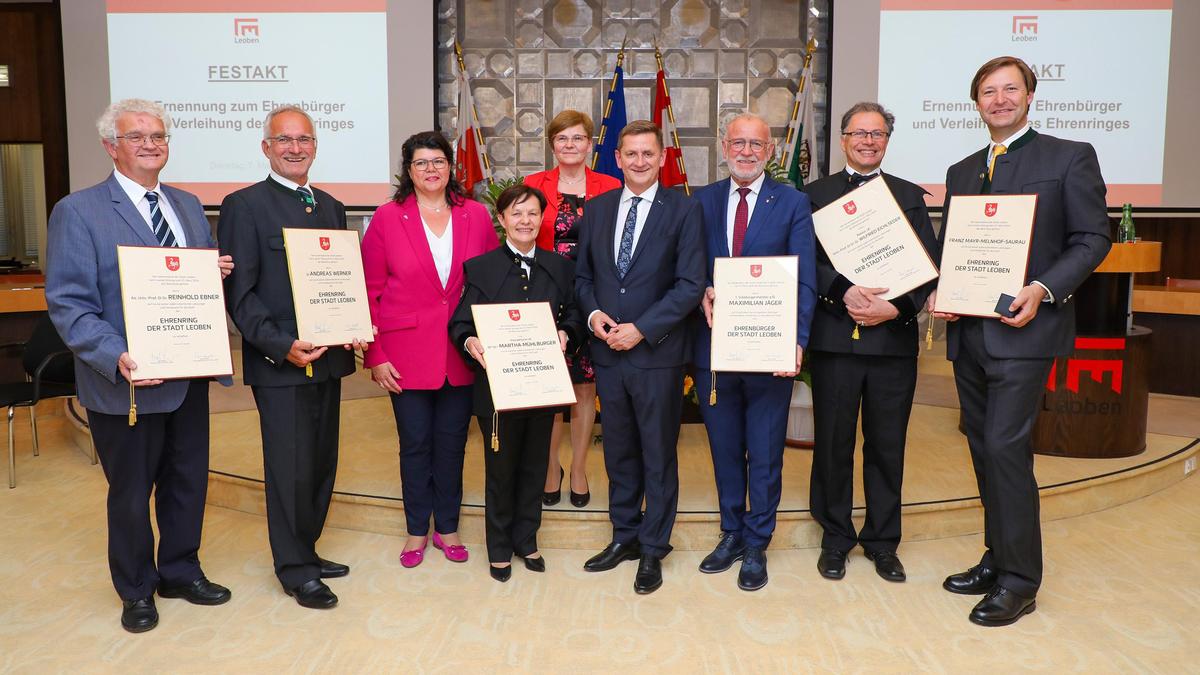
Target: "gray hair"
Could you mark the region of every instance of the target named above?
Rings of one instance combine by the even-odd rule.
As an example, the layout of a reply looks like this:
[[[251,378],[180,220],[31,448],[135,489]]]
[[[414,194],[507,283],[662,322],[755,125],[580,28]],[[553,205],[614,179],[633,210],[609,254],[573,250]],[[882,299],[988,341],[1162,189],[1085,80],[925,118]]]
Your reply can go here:
[[[97,121],[96,126],[101,140],[114,142],[117,135],[116,122],[121,115],[142,113],[151,115],[162,121],[164,128],[164,133],[169,133],[172,125],[171,118],[163,106],[156,102],[144,99],[130,98],[111,103]]]
[[[854,115],[861,113],[876,113],[882,116],[885,121],[889,135],[894,131],[895,116],[888,111],[881,105],[875,102],[869,102],[863,101],[855,104],[848,109],[841,118],[840,131],[844,133]]]
[[[719,135],[723,140],[728,133],[728,128],[738,121],[756,121],[762,124],[767,129],[768,137],[772,142],[770,124],[761,116],[755,113],[747,112],[742,112],[726,120],[721,126]]]
[[[271,124],[274,118],[279,115],[288,112],[300,114],[308,121],[309,125],[313,130],[313,137],[316,138],[316,133],[315,124],[311,116],[300,106],[293,104],[284,104],[276,107],[269,112],[264,119],[263,128],[263,139],[268,140],[270,136],[270,130]]]

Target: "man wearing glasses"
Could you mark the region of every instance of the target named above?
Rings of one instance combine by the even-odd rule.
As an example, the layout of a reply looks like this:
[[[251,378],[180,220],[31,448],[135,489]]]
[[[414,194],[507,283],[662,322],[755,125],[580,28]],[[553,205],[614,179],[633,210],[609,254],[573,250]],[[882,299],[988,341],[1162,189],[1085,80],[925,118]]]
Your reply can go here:
[[[207,580],[198,559],[205,504],[209,453],[208,378],[170,381],[137,379],[137,365],[128,354],[117,260],[117,246],[178,247],[213,247],[210,229],[197,196],[159,183],[159,175],[168,160],[170,118],[159,104],[141,99],[127,99],[111,104],[96,124],[104,148],[113,161],[114,171],[104,182],[62,198],[49,218],[45,294],[51,320],[74,356],[78,398],[88,412],[89,427],[109,485],[107,507],[109,565],[113,583],[123,602],[121,625],[135,634],[153,629],[159,619],[153,596],[184,599],[197,605],[219,605],[231,599],[230,590]],[[159,537],[156,560],[149,501],[153,492]],[[136,425],[129,421],[131,385],[138,387]],[[224,276],[233,268],[232,260],[225,255],[217,262]]]
[[[814,404],[815,438],[810,490],[810,509],[824,530],[818,570],[826,579],[844,578],[847,554],[860,544],[882,578],[895,582],[905,582],[906,573],[896,553],[901,537],[901,488],[907,426],[915,390],[919,349],[917,315],[936,281],[889,300],[881,299],[888,289],[858,287],[834,269],[824,249],[818,243],[817,270],[820,301],[813,322],[810,350]],[[894,126],[894,116],[877,103],[859,102],[846,111],[841,120],[841,144],[846,160],[846,169],[804,186],[817,210],[870,180],[884,180],[927,252],[934,253],[937,244],[921,187],[880,170]],[[862,410],[863,468],[867,520],[857,533],[851,519],[853,496],[853,465],[860,405]]]
[[[317,145],[311,117],[297,106],[279,106],[266,115],[261,147],[272,168],[267,179],[228,195],[221,206],[218,233],[221,249],[246,262],[225,283],[227,309],[242,336],[243,380],[252,390],[259,413],[263,450],[268,531],[276,575],[286,592],[304,607],[324,609],[337,605],[337,597],[320,579],[345,576],[350,567],[320,558],[315,551],[329,508],[337,466],[340,390],[340,379],[356,370],[352,351],[317,347],[299,339],[281,228],[346,229],[345,206],[328,194],[307,184]]]
[[[816,299],[812,219],[808,196],[770,178],[763,171],[774,150],[768,125],[759,115],[740,114],[728,122],[721,146],[731,176],[700,189],[695,196],[703,211],[707,247],[707,285],[702,307],[707,325],[698,326],[694,359],[700,408],[710,442],[721,518],[721,538],[714,551],[699,564],[701,573],[718,573],[728,569],[741,559],[737,586],[747,592],[762,588],[768,581],[765,551],[772,538],[782,489],[783,454],[793,378],[801,365]],[[716,256],[799,256],[796,367],[788,372],[766,373],[718,373],[717,380],[720,393],[716,405],[709,404],[713,381],[710,366],[712,313],[714,300],[713,269]]]

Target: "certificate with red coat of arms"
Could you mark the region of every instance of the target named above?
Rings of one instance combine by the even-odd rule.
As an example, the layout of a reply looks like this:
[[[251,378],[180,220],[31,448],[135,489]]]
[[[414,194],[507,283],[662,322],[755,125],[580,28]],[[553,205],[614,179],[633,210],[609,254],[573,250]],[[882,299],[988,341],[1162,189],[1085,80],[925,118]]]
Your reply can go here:
[[[877,177],[812,214],[815,234],[834,268],[854,284],[863,287],[889,289],[881,297],[887,301],[900,296],[939,276],[936,267],[883,179]]]
[[[217,262],[217,249],[117,246],[117,253],[127,346],[130,356],[138,366],[134,374],[137,379],[175,379],[225,376],[233,373],[221,275]]]
[[[716,258],[714,262],[713,284],[715,296],[713,311],[711,348],[711,370],[723,372],[790,372],[796,369],[798,283],[799,259],[796,255],[771,257],[742,257]]]
[[[1016,296],[1026,284],[1026,276],[1037,198],[1034,194],[1021,195],[956,195],[951,197],[948,216],[945,216],[941,270],[934,311],[960,315],[998,318],[997,307],[1002,296]]]
[[[548,302],[473,304],[471,309],[477,335],[483,346],[487,378],[495,411],[506,411],[575,404],[576,397],[562,350],[554,316]]]
[[[319,346],[346,345],[355,339],[370,343],[374,339],[367,297],[358,231],[297,228],[282,228],[295,309],[298,339]]]

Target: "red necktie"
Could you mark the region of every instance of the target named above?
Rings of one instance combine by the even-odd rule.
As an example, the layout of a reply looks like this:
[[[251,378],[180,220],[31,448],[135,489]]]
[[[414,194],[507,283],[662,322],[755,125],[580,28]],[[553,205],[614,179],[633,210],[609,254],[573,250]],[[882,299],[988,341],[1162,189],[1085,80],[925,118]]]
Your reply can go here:
[[[748,204],[746,200],[746,195],[750,192],[750,188],[746,187],[742,187],[737,190],[740,196],[740,200],[736,208],[734,220],[732,255],[740,257],[748,225]]]

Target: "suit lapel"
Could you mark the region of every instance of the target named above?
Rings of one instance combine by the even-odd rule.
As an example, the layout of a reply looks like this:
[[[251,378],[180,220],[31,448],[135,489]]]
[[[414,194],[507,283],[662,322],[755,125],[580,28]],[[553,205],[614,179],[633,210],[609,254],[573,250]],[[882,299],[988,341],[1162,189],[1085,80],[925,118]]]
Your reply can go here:
[[[451,269],[448,275],[447,288],[455,287],[463,273],[463,269],[469,236],[475,224],[471,222],[470,214],[464,205],[460,205],[452,207],[452,220],[453,226],[451,234],[452,238],[452,258]]]
[[[424,226],[417,210],[415,196],[410,200],[406,200],[402,206],[402,215],[403,229],[409,240],[411,249],[417,262],[436,289],[444,290],[436,270],[428,240],[426,238]]]
[[[188,247],[205,248],[209,247],[210,231],[205,220],[203,229],[200,223],[193,222],[183,207],[183,198],[176,189],[166,185],[161,185],[162,189],[171,206],[180,222],[180,226],[184,233]]]
[[[110,175],[108,182],[111,197],[114,209],[130,228],[135,236],[143,245],[148,246],[158,247],[159,243],[154,237],[149,225],[130,200],[128,195],[117,181],[114,175]]]
[[[987,168],[987,159],[989,147],[985,146],[968,166],[973,168],[963,177],[964,191],[960,194],[975,195],[979,195],[983,193],[984,180],[986,176]]]
[[[748,224],[742,250],[743,256],[752,248],[757,236],[770,220],[770,212],[778,200],[776,192],[778,185],[768,177],[764,180],[751,217]]]
[[[617,191],[617,198],[611,201],[611,205],[606,204],[604,210],[599,216],[598,221],[601,225],[600,247],[601,251],[601,260],[605,261],[614,274],[619,278],[619,274],[616,267],[616,259],[614,253],[614,245],[617,225],[616,220],[619,209],[621,192]],[[585,213],[591,207],[585,206]]]
[[[710,205],[716,211],[709,214],[709,221],[714,225],[711,231],[714,257],[730,257],[730,251],[727,236],[727,211],[732,179],[727,179],[721,183],[720,189],[714,191],[715,197],[709,201]]]

